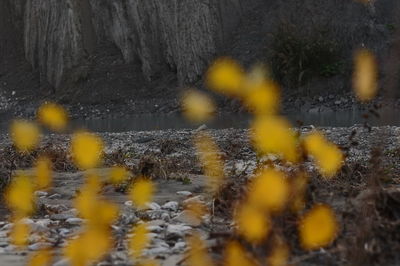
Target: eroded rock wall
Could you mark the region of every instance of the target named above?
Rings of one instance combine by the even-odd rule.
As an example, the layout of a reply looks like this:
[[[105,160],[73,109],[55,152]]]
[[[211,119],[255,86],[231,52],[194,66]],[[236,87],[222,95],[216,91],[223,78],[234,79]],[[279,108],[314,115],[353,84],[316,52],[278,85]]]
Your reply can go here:
[[[41,76],[56,88],[60,86],[67,72],[71,69],[82,64],[94,50],[95,45],[103,41],[110,41],[118,47],[127,63],[136,62],[141,65],[142,73],[147,79],[151,80],[162,74],[165,69],[176,71],[178,80],[181,84],[194,81],[201,75],[207,64],[228,39],[230,35],[240,20],[245,8],[249,5],[249,0],[95,0],[19,0],[14,3],[15,8],[23,18],[25,56],[35,69],[39,69]]]

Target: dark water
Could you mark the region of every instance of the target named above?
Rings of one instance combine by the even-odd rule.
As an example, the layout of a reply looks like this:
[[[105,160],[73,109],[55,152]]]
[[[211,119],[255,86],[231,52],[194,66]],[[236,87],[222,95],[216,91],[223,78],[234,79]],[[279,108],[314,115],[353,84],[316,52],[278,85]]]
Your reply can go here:
[[[83,119],[79,119],[72,121],[70,130],[81,129],[86,129],[96,132],[113,132],[136,131],[155,130],[176,129],[197,128],[199,125],[192,124],[179,115],[171,115],[149,114],[147,115],[140,115],[123,118]],[[301,111],[284,115],[292,122],[293,126],[305,125],[343,127],[352,126],[355,124],[361,124],[365,122],[363,115],[367,112],[355,109],[326,112],[318,113],[320,112],[313,113]],[[244,114],[223,114],[216,117],[211,121],[206,124],[208,128],[220,129],[227,128],[248,128],[251,121],[251,116]],[[369,115],[368,123],[373,126],[391,125],[396,126],[400,126],[400,115],[395,113],[389,109],[384,109],[380,111],[380,118]],[[9,128],[9,121],[3,120],[0,124],[0,132],[7,132]]]
[[[72,123],[74,128],[81,127],[98,132],[119,132],[135,130],[154,130],[173,129],[196,128],[200,125],[194,125],[185,120],[182,116],[178,115],[143,115],[133,116],[126,118],[116,118],[84,120],[77,120]],[[325,126],[344,127],[356,124],[361,124],[366,121],[363,115],[367,112],[359,110],[354,109],[342,111],[317,113],[302,112],[286,114],[286,117],[296,126],[300,122],[304,125]],[[205,124],[210,128],[220,129],[223,128],[247,128],[251,120],[251,116],[242,114],[224,114],[213,118],[215,119]],[[392,125],[400,126],[400,115],[395,115],[389,110],[380,110],[380,118],[370,115],[368,119],[368,123],[373,126]]]

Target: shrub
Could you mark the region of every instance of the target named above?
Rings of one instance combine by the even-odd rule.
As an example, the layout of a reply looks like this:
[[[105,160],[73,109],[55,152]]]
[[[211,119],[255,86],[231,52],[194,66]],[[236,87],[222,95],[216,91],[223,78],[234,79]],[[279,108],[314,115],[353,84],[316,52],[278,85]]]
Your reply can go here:
[[[303,34],[296,26],[284,24],[281,24],[272,36],[272,42],[269,59],[273,73],[274,78],[286,86],[293,87],[298,87],[304,85],[312,78],[317,76],[330,77],[341,73],[342,67],[340,45],[329,37],[329,30],[321,29],[315,29],[309,34]]]

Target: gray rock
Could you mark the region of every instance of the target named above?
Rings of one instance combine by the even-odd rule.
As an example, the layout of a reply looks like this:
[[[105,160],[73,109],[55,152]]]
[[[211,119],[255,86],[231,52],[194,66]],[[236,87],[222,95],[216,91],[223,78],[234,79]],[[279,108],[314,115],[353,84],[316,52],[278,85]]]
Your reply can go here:
[[[35,193],[34,193],[36,197],[44,197],[48,195],[48,192],[44,191],[35,191]]]
[[[161,209],[160,205],[154,202],[150,202],[152,203],[148,203],[145,205],[149,208],[147,209],[154,210],[159,210]]]
[[[167,238],[176,237],[180,238],[184,236],[186,231],[187,231],[193,228],[191,227],[186,225],[178,224],[177,225],[169,224],[166,230]]]
[[[151,232],[155,233],[159,233],[163,231],[163,230],[160,226],[154,225],[151,225],[147,226],[147,229]]]
[[[177,191],[176,194],[186,196],[191,196],[192,194],[192,192],[188,191]]]
[[[49,243],[42,242],[38,242],[33,244],[32,244],[28,246],[28,249],[32,251],[35,251],[43,249],[50,248],[52,245]]]
[[[183,210],[185,211],[180,212],[173,220],[181,223],[188,224],[192,226],[199,226],[202,222],[202,220],[196,217],[196,215],[192,212],[188,210]]]
[[[166,203],[162,206],[162,209],[171,210],[169,211],[174,211],[174,212],[178,210],[179,206],[179,203],[175,201],[170,201]]]
[[[53,266],[70,266],[70,262],[69,259],[63,258],[65,259],[62,259],[53,264]]]
[[[84,221],[84,220],[80,218],[75,217],[73,218],[68,218],[66,221],[67,224],[72,225],[79,225],[83,223]]]

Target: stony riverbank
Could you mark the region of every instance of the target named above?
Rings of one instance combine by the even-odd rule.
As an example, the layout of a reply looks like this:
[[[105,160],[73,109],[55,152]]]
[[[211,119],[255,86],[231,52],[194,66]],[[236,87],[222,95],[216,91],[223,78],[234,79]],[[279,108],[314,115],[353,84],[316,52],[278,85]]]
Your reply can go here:
[[[126,164],[134,175],[145,174],[154,180],[158,188],[154,201],[146,210],[135,210],[124,191],[106,184],[101,191],[104,197],[118,204],[122,210],[118,220],[111,228],[117,241],[112,251],[97,265],[131,265],[126,239],[134,225],[140,220],[146,220],[150,225],[151,244],[145,251],[146,256],[157,259],[164,265],[185,265],[185,237],[195,232],[199,232],[216,259],[220,258],[222,245],[228,239],[233,228],[228,201],[233,201],[240,195],[241,185],[249,178],[257,163],[248,138],[248,130],[226,129],[222,130],[208,130],[219,146],[224,162],[229,185],[218,199],[212,199],[204,192],[204,179],[192,143],[195,130],[150,131],[100,134],[106,145],[105,168],[117,164]],[[369,193],[367,185],[370,174],[379,174],[382,195],[386,195],[387,203],[377,202],[377,214],[372,235],[367,233],[364,245],[375,245],[365,249],[363,255],[371,259],[373,264],[395,264],[400,261],[396,249],[398,245],[398,230],[400,185],[399,175],[400,169],[398,162],[400,155],[400,127],[381,127],[367,128],[354,126],[350,128],[322,128],[327,137],[339,145],[347,154],[346,164],[336,178],[329,181],[323,180],[319,177],[311,163],[306,165],[307,170],[312,178],[308,193],[310,202],[322,202],[330,204],[335,210],[341,225],[340,236],[331,247],[307,253],[299,249],[294,234],[288,240],[292,250],[291,262],[298,265],[318,265],[325,264],[336,265],[347,263],[353,259],[349,253],[355,250],[357,233],[361,218],[360,214]],[[72,205],[72,201],[84,179],[84,173],[76,170],[65,153],[67,151],[69,136],[49,135],[42,140],[41,151],[52,151],[56,161],[56,169],[53,188],[48,191],[37,191],[39,212],[26,221],[34,229],[27,250],[19,250],[9,243],[8,234],[12,225],[8,221],[8,212],[2,207],[0,213],[0,265],[22,266],[31,252],[46,247],[54,247],[56,254],[55,266],[69,265],[61,256],[61,251],[68,238],[77,233],[85,222],[80,218]],[[189,220],[183,208],[185,201],[202,201],[214,213],[205,216],[203,222],[194,224]],[[23,168],[28,174],[32,173],[29,167],[34,157],[19,157],[8,148],[4,148],[0,152],[3,161],[14,160],[16,168]],[[369,161],[377,156],[375,152],[376,148],[381,151],[379,157],[381,170],[372,169]],[[11,145],[8,137],[2,134],[0,141],[2,148]],[[98,174],[103,177],[107,176],[108,168],[97,169]],[[306,127],[299,129],[303,134],[309,132],[313,128]]]

